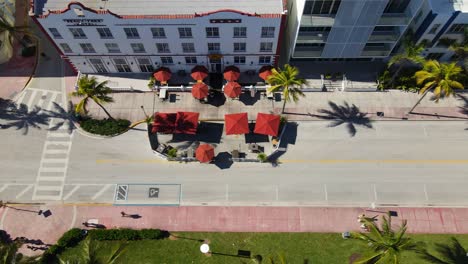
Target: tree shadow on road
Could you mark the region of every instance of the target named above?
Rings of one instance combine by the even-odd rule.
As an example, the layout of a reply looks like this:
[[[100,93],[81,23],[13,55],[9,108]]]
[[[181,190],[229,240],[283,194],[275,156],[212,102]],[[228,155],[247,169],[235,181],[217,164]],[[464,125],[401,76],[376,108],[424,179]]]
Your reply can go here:
[[[74,117],[73,116],[72,112],[70,112],[66,110],[58,104],[54,101],[53,104],[55,110],[53,111],[47,111],[50,117],[55,118],[61,120],[57,122],[56,122],[54,126],[48,129],[54,131],[55,131],[62,127],[66,127],[68,134],[71,134],[76,127],[75,126],[73,122]],[[69,108],[72,109],[72,104],[73,103],[69,102]]]
[[[468,116],[468,98],[464,96],[460,95],[458,95],[458,99],[462,100],[464,105],[459,107],[459,111],[460,113],[465,115]],[[465,130],[468,130],[468,128],[465,128]]]
[[[0,120],[2,120],[0,127],[2,129],[8,129],[13,127],[17,130],[22,130],[22,135],[27,135],[30,127],[35,128],[40,130],[44,126],[49,125],[49,119],[50,117],[48,113],[44,111],[43,112],[41,107],[35,106],[31,111],[26,104],[20,104],[18,105],[14,102],[12,100],[0,98]],[[2,121],[6,121],[5,123]]]
[[[350,136],[354,137],[357,132],[356,126],[362,126],[366,128],[373,129],[372,122],[368,116],[367,118],[367,113],[360,112],[360,109],[354,104],[350,106],[347,102],[344,102],[344,105],[337,105],[336,103],[329,101],[329,105],[331,108],[331,110],[325,109],[319,109],[318,112],[324,115],[312,115],[318,118],[333,121],[327,127],[336,127],[345,124]]]

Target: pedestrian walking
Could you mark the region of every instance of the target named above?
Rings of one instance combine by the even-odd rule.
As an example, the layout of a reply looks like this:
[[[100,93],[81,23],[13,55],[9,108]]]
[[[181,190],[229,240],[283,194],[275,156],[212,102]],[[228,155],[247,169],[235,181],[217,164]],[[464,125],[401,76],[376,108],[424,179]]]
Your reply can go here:
[[[125,212],[121,211],[121,215],[122,217],[126,217],[127,215]]]

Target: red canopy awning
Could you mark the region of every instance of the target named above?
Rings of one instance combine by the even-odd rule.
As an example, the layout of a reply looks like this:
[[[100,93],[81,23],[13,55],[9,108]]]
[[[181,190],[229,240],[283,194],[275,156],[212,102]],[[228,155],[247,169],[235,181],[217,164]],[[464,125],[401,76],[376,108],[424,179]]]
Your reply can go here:
[[[272,66],[266,65],[268,66],[264,66],[260,68],[259,73],[259,77],[263,79],[263,80],[267,80],[267,79],[272,73]]]
[[[258,113],[257,116],[254,132],[258,134],[262,134],[266,135],[277,136],[278,134],[279,127],[280,123],[280,116],[278,115],[268,114],[262,113]]]
[[[175,133],[190,134],[196,134],[197,131],[199,114],[198,112],[177,112],[176,120],[175,125]]]
[[[239,83],[229,81],[224,87],[224,93],[229,97],[234,98],[238,97],[241,93],[242,92],[242,88]]]
[[[205,66],[201,65],[196,65],[191,71],[191,77],[195,80],[201,80],[205,79],[208,75],[208,70]]]
[[[245,134],[250,132],[248,122],[248,117],[247,113],[238,113],[234,114],[226,114],[225,117],[226,135],[239,134]]]
[[[153,73],[154,78],[162,83],[166,83],[171,77],[171,72],[169,68],[163,67],[161,67],[157,69],[154,74]]]
[[[193,96],[198,99],[202,99],[207,97],[208,93],[208,86],[204,83],[197,83],[192,86],[192,90],[191,91]]]
[[[176,117],[176,113],[162,113],[158,112],[154,114],[154,118],[152,126],[152,133],[160,132],[161,133],[165,133],[169,134],[174,132],[175,126]]]
[[[196,151],[195,154],[196,159],[203,163],[206,163],[211,161],[214,157],[214,149],[211,145],[207,144],[203,144],[199,146]]]
[[[235,81],[239,79],[240,75],[240,69],[235,66],[230,66],[226,67],[223,74],[224,78],[228,81]]]

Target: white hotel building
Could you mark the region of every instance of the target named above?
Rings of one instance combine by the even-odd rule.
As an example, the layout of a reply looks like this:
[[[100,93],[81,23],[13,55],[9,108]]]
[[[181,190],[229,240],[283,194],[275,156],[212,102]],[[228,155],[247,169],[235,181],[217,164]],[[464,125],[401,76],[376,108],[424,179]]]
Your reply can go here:
[[[62,0],[33,0],[30,14],[36,22],[49,37],[62,54],[64,59],[69,61],[77,71],[84,73],[133,73],[150,72],[161,66],[169,67],[173,73],[189,72],[196,65],[204,65],[212,72],[222,72],[226,66],[235,65],[243,72],[251,70],[257,71],[261,66],[277,63],[280,49],[279,40],[283,32],[286,13],[284,0],[161,0],[83,0],[79,2],[73,2]]]

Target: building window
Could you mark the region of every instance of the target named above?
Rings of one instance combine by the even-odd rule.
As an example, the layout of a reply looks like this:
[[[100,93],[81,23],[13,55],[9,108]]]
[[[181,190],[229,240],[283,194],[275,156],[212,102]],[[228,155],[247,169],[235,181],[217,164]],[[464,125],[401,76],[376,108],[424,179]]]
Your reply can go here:
[[[140,38],[139,35],[137,28],[124,28],[124,31],[128,39],[131,39]]]
[[[108,39],[113,38],[113,36],[109,28],[97,28],[97,30],[99,34],[102,39]]]
[[[428,33],[429,34],[436,34],[437,31],[441,25],[442,24],[434,24]]]
[[[197,64],[197,58],[193,56],[189,56],[191,57],[185,57],[185,60],[186,64]]]
[[[184,53],[191,53],[195,52],[195,50],[194,43],[182,43],[182,48]]]
[[[271,57],[269,56],[259,56],[259,64],[270,64],[271,62]]]
[[[120,51],[119,47],[117,43],[105,43],[105,45],[108,51],[108,53],[120,53]]]
[[[69,45],[65,43],[61,43],[59,44],[62,49],[64,53],[71,53],[73,52]]]
[[[159,53],[170,53],[170,51],[168,43],[156,43],[157,51]]]
[[[141,43],[131,43],[131,47],[134,53],[145,53],[145,49],[143,44]]]
[[[306,1],[304,7],[303,14],[320,14],[325,15],[332,14],[336,14],[339,8],[341,1],[342,0],[313,0],[311,1]]]
[[[61,39],[63,38],[59,32],[58,32],[57,28],[49,28],[49,30],[52,35],[54,39]]]
[[[160,57],[161,59],[161,63],[164,64],[173,64],[173,60],[172,57]]]
[[[234,52],[245,52],[246,50],[246,43],[233,43],[234,45]]]
[[[245,64],[246,61],[246,57],[244,56],[234,56],[234,64]]]
[[[153,38],[166,38],[166,36],[164,28],[151,28],[151,30]]]
[[[455,34],[460,33],[464,33],[465,29],[468,26],[465,24],[453,24],[450,28],[448,32],[448,33]]]
[[[209,38],[219,38],[219,28],[217,27],[206,27],[206,37]]]
[[[429,53],[426,57],[426,59],[431,60],[438,60],[445,54],[443,53]]]
[[[247,36],[247,28],[245,27],[234,27],[234,32],[233,37],[236,38],[246,38]]]
[[[178,28],[179,33],[179,37],[182,38],[192,38],[192,33],[191,28],[183,27],[185,28]]]
[[[261,36],[261,38],[273,38],[274,36],[275,31],[275,27],[262,27]]]
[[[211,52],[219,52],[220,50],[220,43],[208,43],[208,51]]]
[[[141,72],[153,72],[154,70],[154,68],[149,58],[137,58],[137,61]]]
[[[126,61],[125,59],[119,58],[114,58],[113,60],[116,68],[118,72],[132,72],[130,67]]]
[[[384,13],[404,13],[404,12],[411,0],[389,0],[389,1],[384,11]]]
[[[75,39],[82,39],[86,38],[86,36],[83,30],[84,29],[78,28],[69,28],[70,31]]]
[[[91,43],[81,43],[79,44],[83,51],[83,53],[95,53],[95,51]]]
[[[273,47],[273,42],[261,42],[260,45],[260,52],[271,52]]]

